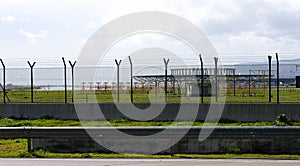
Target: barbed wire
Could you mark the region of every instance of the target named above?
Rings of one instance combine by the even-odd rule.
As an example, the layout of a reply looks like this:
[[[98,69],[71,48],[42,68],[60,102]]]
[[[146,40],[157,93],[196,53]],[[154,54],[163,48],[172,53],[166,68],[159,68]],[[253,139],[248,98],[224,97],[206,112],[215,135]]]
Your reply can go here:
[[[259,63],[268,62],[268,55],[272,55],[272,64],[276,61],[274,53],[251,53],[249,54],[226,53],[218,55],[219,61],[222,65],[243,64],[254,64]],[[54,68],[63,66],[62,62],[61,57],[54,56],[52,57],[47,57],[25,58],[12,58],[2,59],[5,63],[7,68],[25,68],[28,66],[27,61],[33,62],[33,61],[37,62],[35,68]],[[177,58],[170,59],[170,65],[179,65],[184,61],[186,65],[196,65],[200,63],[198,56],[191,54],[181,54],[182,58],[181,59]],[[300,53],[290,53],[284,52],[286,53],[279,53],[279,61],[290,60],[294,60],[289,62],[292,64],[300,64]],[[97,67],[115,67],[114,61],[116,58],[106,57],[99,62]],[[133,57],[133,62],[137,65],[151,65],[149,61],[144,60],[134,61]],[[86,63],[98,61],[98,59],[87,58],[83,58],[82,61]],[[127,60],[127,55],[116,59],[123,59],[123,64],[125,64]],[[155,62],[155,64],[163,64],[163,60]],[[65,59],[71,59],[71,61],[75,61],[77,59],[69,57]],[[164,58],[162,54],[160,59]],[[211,59],[208,63],[212,63]],[[147,57],[144,58],[147,59]],[[69,65],[66,66],[69,67]]]

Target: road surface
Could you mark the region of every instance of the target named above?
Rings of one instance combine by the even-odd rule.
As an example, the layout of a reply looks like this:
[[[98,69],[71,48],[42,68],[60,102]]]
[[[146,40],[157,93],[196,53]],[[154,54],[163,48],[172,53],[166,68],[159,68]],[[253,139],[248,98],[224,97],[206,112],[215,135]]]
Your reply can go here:
[[[272,160],[266,159],[262,160],[258,159],[32,159],[2,158],[0,161],[0,166],[60,166],[80,166],[78,165],[87,166],[95,166],[93,165],[102,166],[129,166],[133,165],[138,166],[180,166],[184,165],[191,166],[197,166],[201,165],[210,166],[230,166],[234,165],[241,166],[239,165],[248,166],[280,166],[284,165],[293,166],[300,166],[300,160]]]

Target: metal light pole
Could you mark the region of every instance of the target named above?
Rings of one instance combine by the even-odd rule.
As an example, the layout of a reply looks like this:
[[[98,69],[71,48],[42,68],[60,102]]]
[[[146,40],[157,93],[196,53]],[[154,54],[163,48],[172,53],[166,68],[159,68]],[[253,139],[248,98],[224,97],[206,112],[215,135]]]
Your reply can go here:
[[[119,92],[119,88],[120,90],[119,83],[119,67],[122,61],[123,60],[119,60],[119,61],[118,63],[117,59],[115,59],[115,62],[117,66],[117,102],[119,102],[119,97],[120,99]]]
[[[36,63],[35,61],[31,66],[31,64],[28,60],[27,62],[29,65],[31,69],[31,101],[33,104],[33,68]]]
[[[279,103],[279,94],[280,96],[279,91],[279,83],[280,85],[279,78],[279,64],[278,53],[276,53],[276,57],[277,67],[277,103]]]
[[[164,57],[163,59],[165,66],[165,84],[164,82],[165,86],[165,102],[167,102],[167,66],[169,62],[169,59],[166,60]]]
[[[2,60],[1,58],[0,60],[3,67],[3,102],[6,103],[5,94],[6,96],[6,89],[5,86],[6,88],[5,77],[5,66],[3,61]]]
[[[131,58],[132,57],[128,56],[130,64],[130,75],[131,89],[131,103],[133,103],[133,70]]]
[[[201,103],[204,103],[204,74],[203,65],[203,61],[201,55],[202,54],[199,54],[201,65]]]
[[[72,62],[70,60],[69,63],[71,67],[72,82],[72,103],[74,103],[74,69],[76,62],[75,60],[74,63],[70,63]]]
[[[268,56],[269,66],[269,102],[271,102],[271,62],[272,56]]]
[[[216,87],[215,92],[216,94],[215,99],[217,103],[218,101],[218,77],[217,79],[218,75],[217,77],[218,73],[218,66],[217,68],[218,58],[216,57],[214,57],[215,65],[215,74],[214,72],[215,76],[215,85]]]
[[[62,57],[63,62],[64,66],[64,80],[65,94],[65,103],[67,103],[67,82],[66,69],[66,65],[64,57]]]

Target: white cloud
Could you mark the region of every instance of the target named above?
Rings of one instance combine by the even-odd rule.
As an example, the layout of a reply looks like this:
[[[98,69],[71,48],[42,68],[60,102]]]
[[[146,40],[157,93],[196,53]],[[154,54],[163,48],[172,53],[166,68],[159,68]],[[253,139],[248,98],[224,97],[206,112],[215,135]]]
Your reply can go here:
[[[29,21],[29,18],[24,17],[20,17],[20,21],[25,22]]]
[[[248,45],[248,46],[252,44],[258,45],[271,43],[275,41],[270,38],[262,36],[258,36],[253,32],[245,32],[235,35],[233,35],[229,36],[229,44],[239,44]]]
[[[67,24],[63,26],[67,29],[70,29],[71,27],[71,25]]]
[[[19,17],[17,21],[17,18],[15,16],[11,15],[9,15],[1,17],[1,21],[4,22],[11,22],[18,21],[25,22],[29,21],[29,18],[25,17]]]
[[[231,0],[226,0],[222,1],[216,0],[209,1],[205,0],[177,0],[173,1],[165,0],[154,0],[150,1],[130,0],[125,1],[113,0],[101,0],[75,1],[61,0],[63,1],[50,0],[46,0],[42,3],[35,0],[27,0],[25,1],[13,0],[8,1],[0,0],[0,11],[5,14],[0,16],[0,22],[13,22],[13,24],[4,24],[0,26],[1,34],[0,42],[9,44],[13,47],[22,43],[16,43],[20,41],[12,37],[11,43],[8,43],[6,36],[13,36],[16,31],[21,34],[30,42],[37,42],[48,35],[47,31],[39,28],[47,27],[48,32],[51,32],[51,38],[47,45],[48,53],[60,46],[59,42],[68,42],[79,47],[83,45],[90,35],[104,24],[126,14],[144,11],[158,11],[175,14],[182,17],[195,24],[209,37],[219,53],[231,54],[255,54],[258,52],[268,52],[277,49],[289,53],[300,53],[300,0],[245,0],[241,1]],[[66,55],[69,49],[71,52],[80,48],[74,48],[71,44],[64,47]],[[140,41],[136,38],[127,42],[146,42]],[[40,31],[24,31],[31,29],[40,29]],[[9,55],[13,49],[2,53]],[[55,8],[55,11],[48,9]],[[23,29],[19,29],[21,24]]]
[[[3,16],[1,19],[2,22],[13,22],[17,19],[12,15],[6,15],[8,16]]]
[[[88,31],[96,28],[97,27],[98,27],[97,23],[96,23],[92,21],[90,21],[86,26],[84,29],[86,31]]]
[[[34,33],[27,31],[26,31],[22,29],[20,29],[19,32],[20,33],[28,39],[30,43],[34,43],[38,40],[36,39],[41,39],[46,37],[48,34],[49,33],[45,30],[42,31],[38,33]]]

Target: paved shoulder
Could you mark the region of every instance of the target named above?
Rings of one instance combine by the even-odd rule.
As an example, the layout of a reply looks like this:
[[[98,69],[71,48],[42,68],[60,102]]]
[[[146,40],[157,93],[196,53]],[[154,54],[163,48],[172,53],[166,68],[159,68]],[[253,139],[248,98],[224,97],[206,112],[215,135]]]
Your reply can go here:
[[[100,166],[129,166],[133,165],[138,166],[153,166],[151,165],[160,166],[180,166],[184,165],[195,166],[203,165],[208,166],[229,166],[236,165],[251,166],[255,164],[255,166],[280,166],[284,165],[295,166],[300,166],[300,160],[270,160],[248,159],[34,159],[4,158],[0,160],[0,166],[32,166],[54,166],[52,165],[59,166],[78,166],[76,165],[93,166],[95,165]]]

